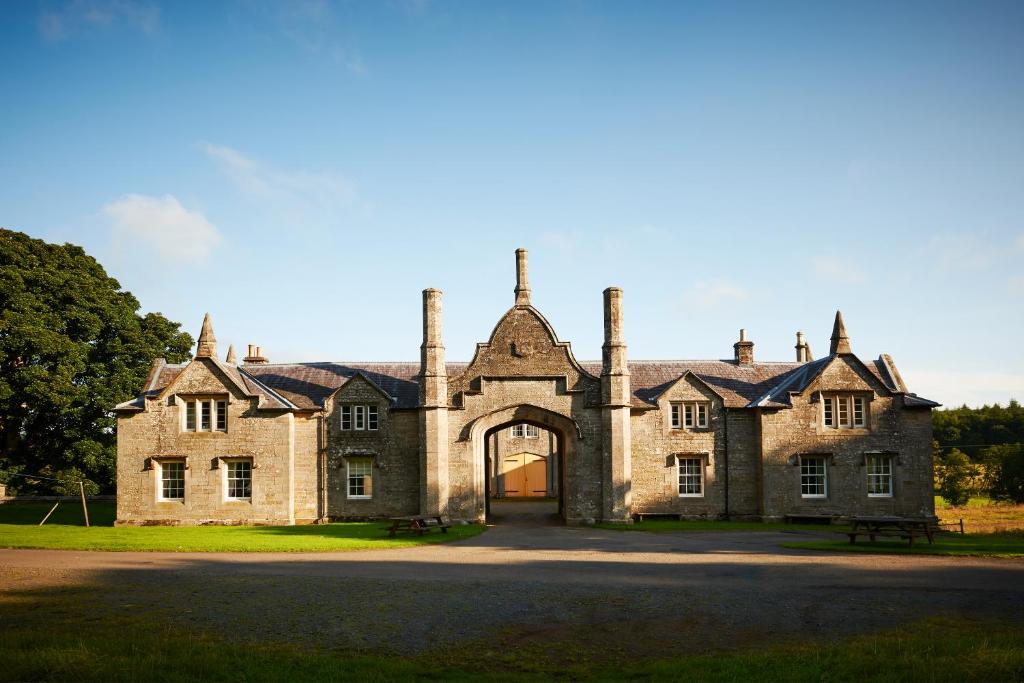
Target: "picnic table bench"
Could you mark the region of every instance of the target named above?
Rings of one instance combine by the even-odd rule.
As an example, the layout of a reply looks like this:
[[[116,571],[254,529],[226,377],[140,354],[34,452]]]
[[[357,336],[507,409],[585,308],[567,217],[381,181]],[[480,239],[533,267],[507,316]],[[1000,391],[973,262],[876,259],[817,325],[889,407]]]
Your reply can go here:
[[[400,532],[407,532],[422,535],[428,532],[432,529],[440,529],[442,533],[447,533],[448,528],[451,528],[451,524],[445,523],[441,516],[433,516],[414,515],[390,518],[391,526],[388,528],[389,536],[393,537]]]
[[[875,541],[877,537],[896,537],[908,540],[909,545],[913,544],[915,538],[923,537],[927,538],[929,544],[933,543],[933,520],[890,516],[856,516],[850,518],[851,528],[847,534],[852,545],[858,536],[867,536],[870,541]]]

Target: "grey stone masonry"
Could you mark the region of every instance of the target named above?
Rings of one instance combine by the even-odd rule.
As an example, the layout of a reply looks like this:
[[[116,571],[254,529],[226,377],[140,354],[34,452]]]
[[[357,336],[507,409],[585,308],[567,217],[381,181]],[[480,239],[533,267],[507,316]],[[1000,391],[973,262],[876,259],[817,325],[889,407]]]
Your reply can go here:
[[[836,312],[828,355],[814,360],[804,332],[797,333],[796,362],[759,362],[743,329],[729,359],[700,361],[630,361],[627,350],[622,289],[610,287],[603,292],[603,341],[601,362],[580,362],[531,300],[527,250],[516,250],[514,300],[468,363],[446,363],[440,290],[423,290],[422,338],[419,363],[270,363],[255,344],[239,366],[232,346],[220,362],[210,315],[205,315],[194,359],[176,366],[156,358],[137,397],[117,406],[117,524],[293,524],[376,518],[422,513],[472,521],[486,520],[489,498],[505,496],[504,467],[531,467],[529,494],[556,497],[565,523],[630,522],[637,515],[662,514],[687,518],[782,519],[791,516],[886,514],[933,517],[931,410],[938,404],[910,393],[888,355],[867,362],[856,355],[843,316]],[[516,425],[529,425],[535,438],[513,435]]]

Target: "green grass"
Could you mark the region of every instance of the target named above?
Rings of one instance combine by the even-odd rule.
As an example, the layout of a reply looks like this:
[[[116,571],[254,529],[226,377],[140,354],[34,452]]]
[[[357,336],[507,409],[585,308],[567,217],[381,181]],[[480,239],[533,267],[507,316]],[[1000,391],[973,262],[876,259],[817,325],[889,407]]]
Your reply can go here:
[[[886,554],[962,556],[975,556],[1005,558],[1024,558],[1024,532],[1009,533],[977,534],[942,533],[935,536],[935,542],[929,545],[925,539],[917,539],[912,547],[904,540],[896,538],[892,539],[878,540],[874,542],[858,540],[855,544],[850,544],[846,536],[839,540],[785,543],[783,547],[795,549],[805,549],[829,551]]]
[[[384,522],[351,523],[291,526],[113,527],[114,507],[112,503],[93,503],[89,505],[91,527],[83,527],[81,505],[62,503],[44,527],[37,526],[51,506],[44,504],[0,504],[0,547],[119,551],[233,552],[311,552],[386,549],[441,543],[472,537],[486,530],[482,525],[454,526],[445,533],[433,531],[423,536],[401,535],[391,539],[386,535]]]
[[[810,524],[790,524],[777,522],[698,520],[654,519],[630,524],[595,524],[597,528],[625,531],[636,531],[660,533],[682,531],[707,532],[794,531],[814,531],[825,532],[846,530],[846,525]]]
[[[545,680],[556,677],[577,680],[824,681],[1010,681],[1024,678],[1024,631],[1017,625],[988,621],[932,619],[885,632],[848,638],[838,642],[813,642],[655,659],[636,659],[628,656],[592,659],[565,646],[552,655],[552,649],[481,641],[451,649],[411,656],[326,651],[288,644],[260,642],[241,643],[167,626],[160,627],[134,617],[90,618],[87,625],[81,616],[47,621],[24,605],[14,605],[14,614],[25,613],[24,618],[11,619],[0,633],[0,649],[5,655],[0,680],[77,681],[181,681],[372,680],[383,681],[430,680]]]

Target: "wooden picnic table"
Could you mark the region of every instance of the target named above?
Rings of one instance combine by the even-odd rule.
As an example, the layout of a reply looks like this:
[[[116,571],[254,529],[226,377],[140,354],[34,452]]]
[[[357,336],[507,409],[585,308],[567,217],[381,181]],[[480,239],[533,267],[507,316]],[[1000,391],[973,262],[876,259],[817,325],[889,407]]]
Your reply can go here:
[[[914,538],[923,536],[927,538],[929,544],[933,543],[933,521],[928,519],[891,516],[856,516],[851,518],[851,529],[847,534],[852,545],[858,536],[868,536],[870,541],[875,541],[877,537],[897,537],[908,540],[909,546],[913,544]]]
[[[412,515],[389,518],[391,525],[388,529],[389,536],[393,537],[399,532],[407,532],[422,535],[428,532],[432,529],[440,529],[443,534],[452,526],[444,522],[441,516]]]

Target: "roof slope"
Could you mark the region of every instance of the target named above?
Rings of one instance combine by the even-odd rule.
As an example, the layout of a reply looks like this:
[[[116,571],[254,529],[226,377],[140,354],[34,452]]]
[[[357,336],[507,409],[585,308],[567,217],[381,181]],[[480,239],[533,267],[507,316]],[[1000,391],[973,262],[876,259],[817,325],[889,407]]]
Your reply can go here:
[[[801,392],[831,358],[827,356],[808,363],[786,362],[757,362],[747,365],[740,365],[731,360],[696,360],[632,361],[628,362],[634,408],[649,408],[655,406],[657,397],[686,372],[693,373],[722,396],[727,407],[785,407],[790,405],[789,392]],[[327,398],[356,374],[362,374],[395,400],[394,408],[415,408],[418,404],[419,388],[417,378],[420,368],[419,362],[359,363],[333,362],[311,362],[306,363],[227,366],[227,370],[253,394],[261,396],[261,406],[266,408],[312,410],[322,408]],[[905,394],[906,390],[890,358],[884,357],[864,365],[891,391]],[[166,388],[185,366],[164,364],[157,369],[143,396],[154,395]],[[579,364],[585,371],[597,376],[601,374],[601,361],[584,361]],[[446,363],[449,377],[459,376],[468,367],[468,363]],[[907,406],[939,405],[908,393]],[[142,408],[141,401],[137,398],[118,407],[129,410]]]

